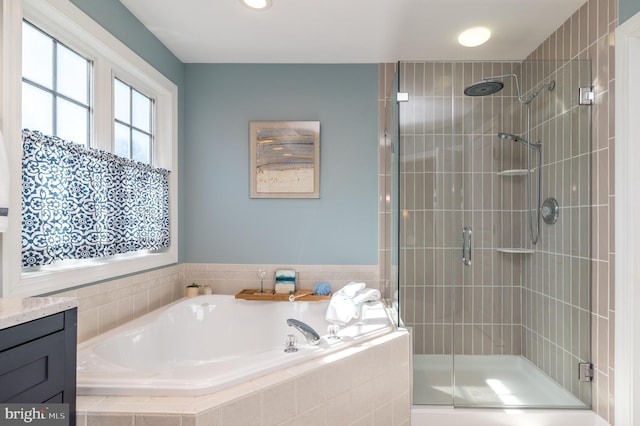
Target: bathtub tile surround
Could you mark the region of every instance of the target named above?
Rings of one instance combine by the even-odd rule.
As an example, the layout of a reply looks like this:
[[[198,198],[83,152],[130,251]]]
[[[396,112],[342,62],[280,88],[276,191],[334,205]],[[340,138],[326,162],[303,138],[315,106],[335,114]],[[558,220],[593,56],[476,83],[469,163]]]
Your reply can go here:
[[[263,267],[267,272],[264,282],[264,288],[270,290],[274,288],[275,282],[275,271],[281,269],[292,269],[297,272],[296,289],[313,289],[314,285],[320,282],[328,282],[331,286],[333,292],[352,281],[366,283],[367,287],[379,289],[380,285],[378,265],[284,265],[274,264],[270,265],[248,264],[221,264],[185,263],[184,268],[185,282],[196,282],[201,285],[211,285],[214,294],[235,294],[244,289],[251,288],[259,289],[260,281],[257,275],[258,268]]]
[[[396,330],[391,320],[380,321],[386,313],[383,303],[370,304],[361,314],[362,325],[340,327],[341,340],[323,342],[318,346],[307,346],[304,337],[289,326],[288,318],[295,318],[322,335],[327,334],[327,300],[300,302],[254,302],[235,299],[233,295],[209,295],[184,299],[81,344],[78,348],[78,364],[81,368],[78,372],[77,385],[78,395],[136,395],[157,396],[210,394],[243,382],[332,353],[339,357],[339,351],[350,351],[353,345]],[[291,354],[284,354],[284,340],[289,333],[298,339],[301,350]],[[359,370],[342,373],[359,375]]]
[[[411,390],[410,349],[408,333],[402,329],[366,342],[352,349],[275,372],[219,392],[195,397],[122,397],[78,396],[78,425],[182,425],[284,425],[383,424],[410,425]],[[81,314],[79,340],[85,340],[156,308],[183,297],[186,284],[195,281],[202,285],[212,285],[216,293],[233,294],[243,288],[254,286],[257,281],[256,271],[260,265],[272,271],[285,266],[295,268],[299,273],[299,281],[310,287],[318,281],[327,281],[336,289],[351,281],[365,281],[370,288],[378,285],[378,265],[348,266],[183,264],[67,292],[61,295],[77,297]],[[282,400],[282,394],[290,394],[289,403],[273,410],[274,401]]]
[[[206,426],[215,425],[236,426],[257,425],[334,425],[379,424],[403,426],[410,424],[410,358],[409,335],[405,330],[400,330],[379,337],[359,345],[351,350],[336,353],[273,373],[222,391],[207,395],[186,397],[115,397],[82,396],[78,398],[78,426],[103,425],[139,425],[154,424]],[[161,417],[163,423],[155,423]]]
[[[379,288],[378,270],[377,265],[256,265],[234,264],[180,264],[106,282],[55,294],[61,297],[74,297],[78,299],[78,342],[82,342],[122,324],[184,297],[186,285],[196,281],[200,286],[211,285],[214,294],[235,294],[244,288],[259,288],[259,280],[256,275],[258,268],[262,267],[268,270],[264,285],[267,290],[273,288],[275,270],[286,266],[295,269],[298,273],[298,283],[301,288],[312,288],[317,282],[330,282],[333,291],[352,281],[366,282],[368,287]]]
[[[182,265],[176,265],[114,280],[55,294],[58,296],[76,297],[78,301],[78,339],[79,343],[172,302],[184,297],[185,280]]]

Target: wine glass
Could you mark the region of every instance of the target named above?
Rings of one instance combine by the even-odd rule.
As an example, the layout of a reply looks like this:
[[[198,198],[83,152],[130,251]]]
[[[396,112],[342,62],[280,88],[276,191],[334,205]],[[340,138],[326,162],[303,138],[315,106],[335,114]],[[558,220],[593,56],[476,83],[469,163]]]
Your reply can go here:
[[[264,282],[264,278],[265,278],[267,273],[265,269],[263,267],[259,267],[257,272],[257,276],[260,280],[260,289],[259,293],[264,293],[264,287],[263,289]]]

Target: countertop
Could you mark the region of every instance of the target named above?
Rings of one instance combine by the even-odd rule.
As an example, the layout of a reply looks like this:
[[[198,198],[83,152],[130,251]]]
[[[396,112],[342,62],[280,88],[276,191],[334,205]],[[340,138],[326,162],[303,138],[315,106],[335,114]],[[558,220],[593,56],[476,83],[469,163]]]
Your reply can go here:
[[[78,303],[76,298],[68,297],[33,297],[31,298],[0,298],[0,330],[54,314],[73,308],[77,307]]]

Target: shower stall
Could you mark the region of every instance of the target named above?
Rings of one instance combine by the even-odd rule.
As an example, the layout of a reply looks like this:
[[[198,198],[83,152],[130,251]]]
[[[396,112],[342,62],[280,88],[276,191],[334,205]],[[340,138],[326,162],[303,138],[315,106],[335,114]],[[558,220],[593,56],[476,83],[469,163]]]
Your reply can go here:
[[[398,64],[397,88],[408,100],[398,103],[398,168],[392,172],[398,181],[398,300],[400,321],[412,330],[414,380],[413,403],[481,407],[591,407],[590,280],[590,195],[591,109],[578,100],[579,88],[591,87],[590,61],[528,61],[520,62],[405,62]]]

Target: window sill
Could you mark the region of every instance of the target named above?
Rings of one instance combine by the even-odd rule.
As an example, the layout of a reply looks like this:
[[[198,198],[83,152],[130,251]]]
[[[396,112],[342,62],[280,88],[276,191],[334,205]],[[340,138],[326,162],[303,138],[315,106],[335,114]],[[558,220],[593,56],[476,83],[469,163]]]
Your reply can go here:
[[[9,288],[4,297],[24,297],[51,293],[69,289],[91,283],[112,279],[130,274],[139,273],[152,269],[173,265],[177,263],[177,254],[170,250],[162,253],[150,253],[124,256],[119,258],[92,259],[86,262],[79,262],[71,265],[56,267],[49,267],[39,270],[22,272],[19,281]]]

